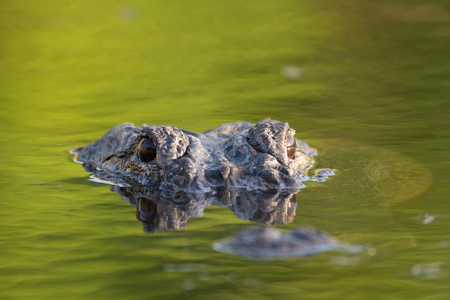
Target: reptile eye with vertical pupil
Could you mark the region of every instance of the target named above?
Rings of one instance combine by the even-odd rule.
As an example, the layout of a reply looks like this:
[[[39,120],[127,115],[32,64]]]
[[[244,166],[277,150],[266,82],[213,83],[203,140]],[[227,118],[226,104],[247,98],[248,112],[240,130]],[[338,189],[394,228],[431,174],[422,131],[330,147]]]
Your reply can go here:
[[[138,147],[140,160],[143,162],[147,162],[151,161],[155,159],[157,154],[157,149],[153,141],[149,138],[146,138],[142,139]]]

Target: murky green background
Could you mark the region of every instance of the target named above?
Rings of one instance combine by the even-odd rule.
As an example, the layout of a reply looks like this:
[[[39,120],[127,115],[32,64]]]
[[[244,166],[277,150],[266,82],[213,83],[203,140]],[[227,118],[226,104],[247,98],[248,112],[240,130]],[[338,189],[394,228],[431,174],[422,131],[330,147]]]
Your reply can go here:
[[[441,0],[385,1],[286,1],[38,1],[0,1],[0,170],[1,174],[0,239],[0,299],[8,299],[330,299],[450,299],[450,170],[450,2]],[[203,218],[191,218],[185,231],[145,234],[135,216],[135,208],[110,191],[108,186],[88,181],[88,174],[66,154],[68,149],[95,141],[112,126],[124,122],[174,125],[199,132],[226,122],[242,120],[256,122],[267,117],[289,122],[298,136],[322,149],[319,166],[339,169],[339,175],[322,184],[311,183],[296,196],[299,202],[294,224],[277,227],[287,229],[297,225],[313,225],[351,243],[366,245],[370,250],[358,254],[330,253],[284,261],[258,262],[212,251],[211,244],[248,226],[250,222],[236,218],[228,208],[208,207]]]

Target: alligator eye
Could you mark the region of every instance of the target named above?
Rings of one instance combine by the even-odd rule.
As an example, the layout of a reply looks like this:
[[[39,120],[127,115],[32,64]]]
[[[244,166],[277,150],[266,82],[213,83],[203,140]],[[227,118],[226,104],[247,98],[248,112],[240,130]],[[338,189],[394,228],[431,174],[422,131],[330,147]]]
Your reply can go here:
[[[157,154],[157,150],[155,145],[153,141],[149,138],[145,138],[141,140],[141,141],[138,148],[139,152],[139,156],[142,162],[147,162],[151,161],[155,159]]]
[[[294,146],[290,146],[292,147],[288,147],[287,150],[287,156],[291,159],[293,159],[295,155],[296,151],[296,147]]]
[[[287,154],[287,156],[291,159],[293,159],[295,155],[297,148],[296,141],[292,134],[288,134],[286,138]]]

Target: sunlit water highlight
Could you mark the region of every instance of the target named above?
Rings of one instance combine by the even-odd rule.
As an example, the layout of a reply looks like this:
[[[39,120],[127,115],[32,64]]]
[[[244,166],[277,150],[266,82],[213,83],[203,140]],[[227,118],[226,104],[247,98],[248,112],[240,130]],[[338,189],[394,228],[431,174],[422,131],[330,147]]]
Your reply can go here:
[[[97,3],[84,1],[68,2],[48,1],[7,1],[0,6],[0,172],[1,176],[0,299],[187,299],[216,298],[317,299],[446,299],[450,298],[449,276],[449,146],[450,11],[446,1],[220,1],[146,1]],[[321,149],[318,166],[338,169],[337,175],[323,183],[308,181],[297,197],[296,217],[291,224],[275,225],[282,230],[305,225],[317,227],[346,242],[365,247],[363,252],[351,254],[328,252],[311,257],[262,262],[216,252],[211,245],[254,223],[237,218],[228,207],[207,206],[202,216],[189,219],[184,230],[148,234],[136,217],[136,209],[105,185],[88,181],[89,174],[71,160],[67,150],[93,142],[114,125],[125,122],[172,125],[198,132],[232,121],[256,122],[267,117],[288,122],[299,137]]]

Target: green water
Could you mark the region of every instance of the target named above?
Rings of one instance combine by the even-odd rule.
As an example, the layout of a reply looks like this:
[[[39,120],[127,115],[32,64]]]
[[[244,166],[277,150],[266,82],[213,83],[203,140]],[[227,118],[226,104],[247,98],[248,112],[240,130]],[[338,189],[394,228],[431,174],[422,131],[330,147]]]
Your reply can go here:
[[[412,1],[287,1],[108,1],[1,1],[0,8],[0,200],[0,299],[344,299],[450,299],[450,184],[450,3],[444,0]],[[200,132],[226,122],[242,120],[256,122],[267,117],[290,123],[299,137],[322,149],[319,166],[339,169],[339,174],[325,183],[310,182],[297,196],[298,206],[294,224],[276,226],[284,230],[299,225],[312,225],[351,243],[367,246],[368,250],[355,254],[330,252],[311,257],[280,261],[259,262],[213,251],[212,244],[252,224],[239,219],[228,208],[213,206],[206,208],[202,218],[191,218],[185,230],[157,234],[145,233],[136,217],[136,210],[105,185],[88,181],[88,173],[72,161],[66,150],[95,141],[110,127],[125,122],[172,125]]]

